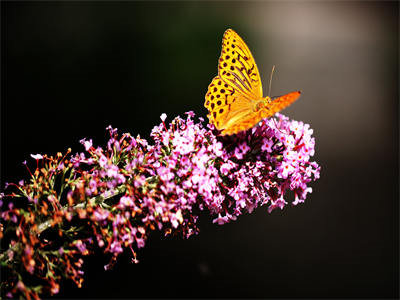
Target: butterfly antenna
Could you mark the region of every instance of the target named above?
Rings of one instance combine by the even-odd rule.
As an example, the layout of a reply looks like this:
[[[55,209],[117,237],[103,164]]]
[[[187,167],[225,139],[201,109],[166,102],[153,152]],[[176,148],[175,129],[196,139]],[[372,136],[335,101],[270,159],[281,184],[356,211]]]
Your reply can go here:
[[[273,65],[270,77],[269,86],[268,96],[270,96],[271,89],[272,83],[272,79],[275,68],[275,65]]]

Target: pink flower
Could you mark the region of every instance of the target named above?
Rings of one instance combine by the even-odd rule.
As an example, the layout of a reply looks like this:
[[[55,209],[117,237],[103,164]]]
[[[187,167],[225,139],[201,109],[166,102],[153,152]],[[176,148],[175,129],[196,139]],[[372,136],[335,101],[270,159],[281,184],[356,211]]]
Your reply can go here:
[[[131,197],[127,196],[122,196],[120,199],[119,203],[119,207],[122,209],[124,209],[126,207],[130,207],[134,206],[134,203]]]
[[[34,154],[36,155],[32,154],[30,156],[35,159],[38,160],[44,159],[42,158],[44,157],[40,154]]]
[[[119,242],[114,240],[111,245],[110,250],[111,253],[116,253],[114,254],[122,253],[123,251],[123,249],[120,243]]]
[[[111,213],[107,210],[100,207],[99,207],[94,211],[93,216],[94,220],[98,222],[98,221],[102,221],[107,219],[110,214]]]
[[[271,199],[271,204],[268,208],[268,212],[270,213],[276,208],[280,208],[282,210],[287,203],[282,197],[280,198],[275,201],[272,201]]]
[[[273,139],[265,138],[263,139],[263,143],[261,149],[261,150],[267,152],[272,152],[272,147],[274,143],[272,140]]]
[[[87,251],[86,245],[81,241],[83,240],[77,240],[75,243],[75,245],[82,254],[86,253]]]
[[[101,155],[99,159],[99,163],[102,168],[104,168],[106,165],[108,161],[107,158],[103,155]]]
[[[281,166],[279,168],[280,171],[279,176],[284,179],[287,179],[291,173],[292,174],[295,170],[295,169],[292,164],[289,164],[291,163],[284,161],[286,162],[282,162]]]
[[[86,151],[89,151],[92,146],[93,142],[92,144],[92,140],[86,141],[85,139],[81,139],[83,140],[80,140],[80,142],[83,146],[84,145]]]
[[[213,223],[218,223],[218,225],[222,225],[228,222],[228,217],[226,216],[222,217],[221,214],[220,215],[219,213],[217,218],[213,220]]]

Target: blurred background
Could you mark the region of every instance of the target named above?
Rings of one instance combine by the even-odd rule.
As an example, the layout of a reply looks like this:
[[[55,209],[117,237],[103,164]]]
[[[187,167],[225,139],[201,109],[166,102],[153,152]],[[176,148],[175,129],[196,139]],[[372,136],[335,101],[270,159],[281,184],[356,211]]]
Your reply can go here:
[[[316,160],[322,166],[321,179],[312,184],[313,192],[304,204],[268,214],[264,206],[230,224],[218,227],[206,213],[200,219],[200,234],[188,240],[165,238],[156,233],[151,236],[145,248],[139,252],[139,265],[130,264],[128,255],[123,257],[112,271],[104,271],[103,265],[107,262],[100,254],[89,258],[85,265],[86,281],[81,289],[66,281],[57,297],[65,298],[110,297],[140,298],[191,297],[336,298],[399,297],[398,112],[398,2],[308,2],[304,1],[188,2],[1,2],[2,13],[1,186],[7,181],[16,181],[27,176],[21,163],[32,153],[53,154],[71,147],[74,153],[83,150],[78,141],[84,137],[93,138],[95,145],[103,145],[107,137],[105,129],[110,124],[121,131],[148,138],[152,127],[160,123],[160,113],[167,113],[169,120],[190,110],[205,118],[204,95],[211,80],[216,74],[222,36],[226,28],[232,28],[242,36],[254,55],[267,93],[270,70],[276,64],[271,95],[278,95],[300,89],[303,97],[283,112],[286,116],[311,124],[316,140]]]

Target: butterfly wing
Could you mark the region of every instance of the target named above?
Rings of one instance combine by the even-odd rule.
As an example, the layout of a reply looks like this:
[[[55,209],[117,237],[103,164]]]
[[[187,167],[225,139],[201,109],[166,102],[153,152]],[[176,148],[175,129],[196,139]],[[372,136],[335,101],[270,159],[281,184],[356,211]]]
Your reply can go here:
[[[229,29],[225,31],[223,38],[221,54],[219,60],[218,73],[220,77],[250,101],[253,100],[260,100],[263,96],[261,79],[259,73],[256,63],[248,47],[239,35],[233,29]]]
[[[262,118],[260,114],[247,111],[243,111],[239,113],[238,113],[235,117],[231,118],[226,126],[221,133],[223,135],[230,135],[238,133],[249,129],[255,126],[258,122],[262,120]]]
[[[257,66],[253,57],[249,49],[245,43],[237,33],[231,29],[225,31],[223,38],[221,54],[219,59],[218,76],[213,79],[208,88],[204,105],[209,111],[209,120],[217,129],[222,130],[222,134],[229,134],[238,133],[232,128],[252,127],[258,122],[259,116],[254,116],[253,107],[253,102],[262,98],[262,85]],[[240,124],[246,120],[245,124]]]
[[[226,95],[226,102],[218,101],[214,101],[214,105],[212,105],[210,94],[208,97],[210,100],[209,108],[210,112],[209,117],[211,122],[220,130],[222,135],[229,135],[238,133],[238,132],[247,130],[251,128],[263,119],[273,116],[276,113],[282,110],[291,104],[299,98],[302,93],[299,91],[295,91],[281,96],[273,97],[271,102],[262,109],[257,112],[252,111],[252,104],[244,97],[239,93],[233,95],[235,96]],[[217,76],[210,85],[209,90],[213,91],[214,87],[213,82],[214,82],[218,85],[220,78]],[[220,97],[213,99],[220,99]],[[227,89],[230,89],[228,85]]]
[[[239,99],[234,102],[231,106],[235,109],[231,110],[237,114],[231,114],[229,110],[226,118],[227,120],[224,124],[223,130],[221,134],[225,135],[225,134],[229,135],[233,134],[250,129],[251,128],[263,119],[273,116],[276,113],[282,110],[291,104],[295,101],[300,97],[301,93],[300,91],[295,91],[281,96],[273,97],[271,103],[267,104],[264,109],[254,112],[251,110],[245,108],[248,107],[248,101],[244,102]]]
[[[212,81],[209,86],[206,94],[204,106],[209,110],[208,117],[210,121],[217,129],[222,131],[221,135],[230,134],[234,134],[249,129],[258,123],[261,119],[269,117],[291,104],[300,96],[300,92],[294,92],[275,98],[262,109],[257,111],[254,110],[254,104],[263,98],[262,85],[258,69],[254,59],[249,49],[245,43],[237,33],[231,29],[227,29],[223,37],[221,55],[219,59],[218,74]]]
[[[208,117],[210,121],[218,130],[222,130],[228,127],[232,122],[239,121],[241,116],[244,114],[248,114],[252,112],[252,103],[234,88],[228,84],[218,76],[216,76],[209,85],[205,98],[205,103],[204,105],[209,111]]]

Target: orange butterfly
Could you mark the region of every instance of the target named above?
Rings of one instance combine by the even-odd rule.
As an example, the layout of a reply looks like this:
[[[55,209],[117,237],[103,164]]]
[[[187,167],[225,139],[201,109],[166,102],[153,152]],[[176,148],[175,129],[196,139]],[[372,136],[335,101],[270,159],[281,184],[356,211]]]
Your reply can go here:
[[[298,99],[300,95],[300,91],[296,91],[279,97],[263,97],[262,85],[258,69],[255,61],[248,47],[239,35],[231,29],[225,31],[222,42],[222,49],[218,67],[218,75],[212,81],[208,87],[204,105],[209,111],[208,117],[210,121],[218,130],[222,130],[221,135],[231,135],[251,128],[263,119],[271,116],[283,109]]]

